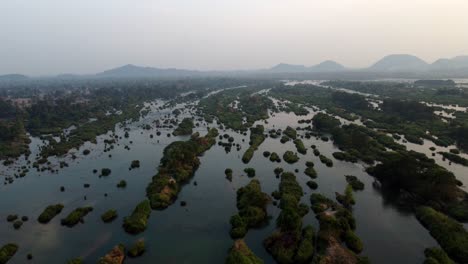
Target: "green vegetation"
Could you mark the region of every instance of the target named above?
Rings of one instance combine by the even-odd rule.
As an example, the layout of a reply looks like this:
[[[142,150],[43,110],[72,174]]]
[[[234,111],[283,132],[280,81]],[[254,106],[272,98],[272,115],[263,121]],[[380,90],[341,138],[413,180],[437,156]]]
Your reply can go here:
[[[466,193],[458,188],[458,182],[453,174],[444,168],[436,164],[433,160],[428,158],[423,154],[412,152],[395,152],[393,153],[388,153],[382,163],[367,169],[368,173],[375,177],[380,181],[385,192],[383,192],[384,196],[390,194],[396,194],[392,197],[387,199],[397,202],[403,202],[408,205],[427,205],[450,214],[459,219],[467,219],[468,205],[464,200]],[[412,198],[408,199],[408,195],[404,195],[405,192],[411,194]],[[458,209],[454,213],[453,207]]]
[[[264,262],[253,253],[248,247],[243,240],[239,239],[235,241],[233,246],[230,250],[228,256],[226,260],[226,264],[263,264]]]
[[[189,118],[184,118],[178,126],[174,131],[173,134],[174,136],[178,136],[191,135],[194,127],[193,119]]]
[[[320,161],[325,164],[326,164],[327,167],[332,167],[333,165],[333,161],[327,157],[323,155],[319,155]]]
[[[284,130],[283,134],[290,138],[294,140],[295,138],[296,140],[297,135],[297,131],[291,127],[290,126],[286,126],[288,127]]]
[[[348,184],[345,189],[344,196],[343,194],[335,193],[336,195],[336,200],[347,209],[351,209],[355,202],[353,194],[353,189],[351,185],[349,184]]]
[[[364,190],[364,183],[363,183],[355,176],[349,175],[345,175],[346,180],[349,185],[351,186],[354,191],[357,191]]]
[[[251,178],[254,177],[255,177],[255,169],[253,168],[245,168],[244,171],[247,175],[247,176]]]
[[[87,207],[81,207],[77,208],[70,213],[69,214],[66,218],[62,219],[61,220],[61,224],[66,226],[68,227],[72,227],[79,223],[79,222],[83,222],[83,218],[90,212],[93,210],[93,207],[89,206]]]
[[[301,139],[296,139],[293,141],[295,145],[298,152],[305,155],[307,152],[307,150],[304,145]]]
[[[143,232],[146,228],[151,211],[150,203],[148,200],[144,200],[137,205],[130,216],[125,217],[123,223],[123,227],[126,232],[132,234],[137,234]]]
[[[232,177],[233,173],[232,169],[228,168],[226,170],[225,168],[225,172],[226,178],[230,181],[232,181]]]
[[[22,112],[10,102],[4,100],[0,98],[0,160],[8,158],[16,158],[23,154],[30,155],[29,146],[30,140],[26,133],[23,120],[24,118]]]
[[[102,170],[101,168],[101,176],[107,176],[111,174],[111,169],[107,168],[103,168]]]
[[[318,188],[318,184],[314,181],[310,180],[312,181],[309,181],[306,183],[308,187],[312,189],[313,190],[317,189]]]
[[[145,251],[145,241],[142,239],[140,239],[134,243],[130,248],[128,251],[128,254],[129,256],[134,258],[135,257],[141,256]]]
[[[0,248],[0,264],[6,264],[16,253],[18,249],[18,246],[15,244],[10,243],[5,245]]]
[[[351,154],[347,152],[334,152],[332,154],[335,159],[349,162],[356,163],[358,161],[356,157]]]
[[[230,233],[231,237],[236,239],[244,237],[249,228],[254,228],[259,227],[267,221],[267,214],[266,207],[270,199],[267,194],[263,193],[261,190],[260,182],[257,180],[252,180],[251,182],[237,191],[237,202],[238,214],[232,216],[230,221],[231,225],[231,229]]]
[[[243,155],[242,160],[245,163],[249,163],[252,158],[254,154],[254,153],[263,142],[265,139],[264,131],[264,127],[262,125],[258,125],[254,128],[250,128],[251,133],[250,136],[250,143],[249,141],[250,146]]]
[[[286,151],[283,155],[283,159],[288,163],[292,164],[297,162],[299,159],[300,158],[296,154],[291,151]]]
[[[134,169],[135,168],[139,168],[140,166],[140,161],[138,160],[133,160],[131,163],[130,168]]]
[[[456,154],[455,154],[448,152],[439,152],[442,156],[450,161],[454,162],[455,163],[460,164],[464,166],[468,166],[468,159],[462,157]]]
[[[13,225],[14,229],[20,229],[23,224],[23,221],[19,220],[18,220],[14,222]]]
[[[7,220],[8,222],[12,222],[18,219],[18,215],[16,214],[11,214],[7,216]]]
[[[416,216],[421,223],[428,229],[430,233],[438,242],[450,258],[460,263],[468,263],[468,233],[461,224],[447,216],[429,207],[419,207],[416,211]]]
[[[314,253],[314,231],[312,227],[308,226],[302,229],[302,218],[308,211],[307,206],[299,203],[303,192],[293,173],[286,172],[281,175],[278,196],[279,194],[281,212],[276,221],[278,230],[264,240],[264,245],[267,250],[274,258],[279,263],[309,263]]]
[[[98,262],[98,264],[122,264],[125,258],[125,249],[124,245],[120,244],[116,246],[113,249],[103,257],[100,258]]]
[[[313,117],[312,122],[315,129],[322,132],[331,132],[336,128],[340,126],[340,121],[337,119],[329,115],[323,113],[319,113]]]
[[[106,223],[112,222],[114,220],[118,217],[117,211],[114,209],[109,209],[109,210],[102,214],[101,217],[102,221]]]
[[[269,159],[271,160],[269,161],[276,162],[281,162],[281,158],[279,156],[276,152],[272,152]]]
[[[204,114],[205,119],[210,122],[215,118],[228,128],[236,130],[245,131],[252,126],[255,121],[268,118],[268,109],[274,108],[274,104],[268,97],[253,93],[267,87],[262,84],[258,84],[259,87],[240,88],[225,90],[216,94],[212,95],[201,100],[198,106],[199,108]],[[244,117],[247,122],[243,123]]]
[[[158,174],[153,177],[151,182],[146,189],[147,196],[153,209],[164,209],[174,202],[183,184],[187,182],[194,174],[200,163],[199,156],[214,145],[216,141],[215,139],[218,135],[218,131],[212,127],[205,137],[200,137],[196,134],[192,135],[191,139],[187,141],[177,141],[172,143],[165,148],[159,167]]]
[[[67,263],[68,264],[83,264],[83,260],[80,258],[73,258],[75,259],[68,260]]]
[[[317,173],[314,168],[315,167],[307,167],[304,172],[307,175],[313,179],[317,178]]]
[[[426,258],[423,264],[455,264],[455,262],[449,258],[449,256],[442,249],[433,247],[435,248],[426,248],[424,251]]]
[[[127,182],[124,180],[120,180],[118,184],[117,185],[118,188],[125,188],[127,186]]]

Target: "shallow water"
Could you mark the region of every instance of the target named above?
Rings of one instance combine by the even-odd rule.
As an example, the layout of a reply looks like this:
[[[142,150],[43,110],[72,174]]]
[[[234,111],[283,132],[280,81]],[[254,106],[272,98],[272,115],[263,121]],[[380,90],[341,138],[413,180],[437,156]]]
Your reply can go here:
[[[334,159],[331,153],[338,151],[331,141],[327,142],[314,138],[302,140],[308,149],[307,155],[298,154],[301,160],[295,164],[273,163],[262,155],[263,151],[277,152],[281,156],[287,150],[296,150],[292,141],[281,144],[279,139],[267,138],[257,151],[249,164],[243,164],[241,158],[248,145],[249,137],[227,130],[219,131],[221,135],[227,133],[235,138],[234,142],[242,145],[240,152],[233,147],[231,152],[226,153],[223,147],[216,144],[200,158],[202,163],[190,183],[183,187],[176,202],[166,210],[152,212],[147,230],[136,236],[126,234],[121,226],[123,217],[130,214],[136,204],[145,198],[145,188],[155,174],[165,146],[176,140],[185,140],[189,137],[166,137],[172,129],[158,129],[144,130],[140,126],[171,113],[172,108],[157,112],[153,106],[153,111],[140,121],[128,125],[130,137],[121,139],[112,151],[104,153],[103,140],[109,136],[99,136],[97,144],[88,143],[77,151],[78,160],[65,159],[71,166],[56,173],[31,171],[26,177],[18,179],[12,184],[0,186],[0,209],[2,221],[0,227],[0,245],[12,241],[20,246],[19,252],[12,258],[11,263],[25,263],[28,252],[33,254],[35,263],[63,263],[68,259],[81,256],[88,263],[93,263],[117,244],[122,243],[128,246],[141,237],[147,242],[147,252],[138,259],[128,259],[128,263],[223,263],[233,242],[229,235],[229,217],[236,213],[236,190],[251,181],[242,171],[248,166],[256,169],[256,179],[260,180],[263,191],[269,194],[278,188],[279,181],[273,173],[274,167],[282,167],[286,171],[300,170],[296,176],[305,193],[302,201],[310,206],[309,196],[312,192],[305,183],[310,179],[304,173],[306,161],[313,160],[318,175],[317,181],[319,188],[315,191],[334,199],[336,192],[343,192],[346,186],[345,175],[355,175],[365,183],[365,190],[355,193],[356,204],[353,210],[357,225],[357,233],[364,243],[364,254],[374,263],[423,263],[424,249],[438,244],[412,215],[401,211],[384,200],[377,189],[372,186],[373,178],[366,173],[364,164],[343,162]],[[275,263],[262,245],[262,241],[274,231],[279,209],[270,204],[268,211],[271,216],[271,222],[263,228],[250,230],[245,239],[249,247],[267,263]],[[301,119],[310,119],[316,112],[312,112],[307,116],[296,116],[292,113],[276,113],[265,122],[259,121],[266,129],[305,126],[296,122]],[[76,207],[90,205],[95,208],[85,219],[85,223],[69,228],[60,225],[60,220]],[[45,225],[37,223],[36,218],[48,204],[63,203],[65,207],[61,214]],[[11,224],[4,221],[7,214],[29,215],[30,220],[19,230],[14,230]],[[314,143],[322,153],[334,161],[333,168],[326,167],[314,156],[310,147]],[[119,216],[114,222],[104,225],[99,216],[111,207],[117,209]],[[446,166],[467,185],[467,168],[452,164]],[[319,226],[312,211],[303,218],[304,225],[311,224],[318,230]],[[107,177],[99,178],[92,170],[109,167],[113,172]],[[406,144],[409,148],[430,154],[428,143],[423,146]],[[128,170],[131,160],[140,159],[141,169]],[[233,168],[233,181],[229,182],[223,173],[226,168]],[[123,178],[128,184],[125,189],[118,189],[115,184]],[[37,152],[38,139],[33,139],[32,146],[33,153]],[[206,124],[195,129],[203,135],[207,129]],[[91,149],[91,154],[87,156],[80,154],[83,149]],[[123,137],[124,129],[117,127],[116,134]],[[187,207],[180,207],[179,201],[187,201]],[[92,185],[88,190],[83,187],[84,182]],[[156,136],[156,130],[162,131],[162,136]],[[12,170],[1,168],[8,175]],[[65,192],[60,192],[60,186],[65,186]],[[186,111],[178,120],[188,115]],[[123,149],[125,145],[130,146],[130,150]],[[56,165],[55,159],[49,159]],[[437,162],[446,163],[436,158]]]

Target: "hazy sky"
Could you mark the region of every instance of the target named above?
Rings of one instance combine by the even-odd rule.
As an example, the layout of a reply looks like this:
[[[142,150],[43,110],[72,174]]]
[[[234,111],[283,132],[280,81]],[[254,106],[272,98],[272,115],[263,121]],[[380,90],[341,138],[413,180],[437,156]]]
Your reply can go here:
[[[468,54],[468,0],[231,0],[4,0],[0,0],[0,74],[19,73],[34,75],[65,73],[92,73],[130,63],[144,66],[184,68],[206,70],[219,69],[223,70],[265,68],[281,62],[311,65],[330,58],[350,67],[364,67],[389,54],[396,53],[411,53],[431,63],[437,58]]]

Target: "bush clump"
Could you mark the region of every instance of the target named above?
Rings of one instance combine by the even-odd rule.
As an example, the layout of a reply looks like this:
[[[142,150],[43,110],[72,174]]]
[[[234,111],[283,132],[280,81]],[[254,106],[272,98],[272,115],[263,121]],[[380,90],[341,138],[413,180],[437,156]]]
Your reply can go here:
[[[296,139],[293,141],[295,145],[298,152],[305,155],[307,152],[307,150],[304,145],[301,139]]]
[[[18,219],[18,215],[14,214],[11,214],[7,216],[7,220],[8,222],[12,222]]]
[[[134,243],[127,252],[129,256],[134,258],[135,257],[142,256],[145,251],[145,241],[142,239],[140,239]]]
[[[127,186],[127,182],[124,180],[120,180],[118,184],[117,185],[118,188],[125,188]]]
[[[304,172],[307,175],[311,178],[313,179],[317,178],[317,173],[313,167],[307,167]]]
[[[72,227],[79,223],[79,222],[83,222],[83,218],[90,212],[93,210],[93,207],[89,206],[87,207],[81,207],[77,208],[70,213],[69,214],[66,218],[62,219],[61,220],[61,224],[66,226],[68,227]]]
[[[272,152],[269,158],[270,161],[275,162],[281,162],[281,160],[279,156],[276,152]]]
[[[245,168],[244,171],[247,175],[247,176],[251,178],[254,177],[255,177],[256,172],[254,168]]]
[[[283,156],[283,159],[288,163],[292,164],[298,161],[299,159],[299,158],[296,154],[291,151],[286,151]]]
[[[243,240],[240,239],[235,241],[233,246],[230,250],[227,258],[225,263],[228,264],[263,264],[264,262],[253,253],[248,247]]]
[[[423,206],[416,209],[416,218],[422,223],[422,225],[428,229],[432,237],[434,237],[450,258],[459,263],[468,263],[468,233],[460,223],[453,219],[429,207]]]
[[[137,205],[130,216],[124,218],[123,227],[126,232],[132,234],[137,234],[143,232],[146,228],[151,211],[150,203],[149,200],[144,200]]]
[[[313,190],[317,189],[318,188],[318,184],[314,181],[309,181],[305,184],[309,185],[307,186]]]
[[[102,168],[101,171],[101,175],[103,176],[107,176],[111,174],[111,169],[107,168]]]
[[[54,204],[56,205],[51,205],[47,206],[44,210],[39,216],[37,220],[39,222],[44,224],[49,222],[50,221],[57,215],[61,212],[64,207],[64,205],[62,204]]]
[[[10,243],[5,245],[0,248],[0,264],[6,264],[16,253],[18,249],[18,247],[16,244]]]
[[[327,157],[323,155],[320,155],[319,157],[321,162],[325,164],[328,167],[332,167],[333,165],[333,161]]]
[[[238,214],[233,215],[230,220],[231,226],[230,234],[232,238],[241,238],[245,236],[249,228],[253,228],[261,226],[262,224],[266,222],[267,218],[266,206],[270,199],[267,194],[263,193],[261,190],[260,182],[257,180],[252,180],[251,182],[237,191],[237,202]]]
[[[103,222],[107,223],[111,222],[117,218],[118,216],[117,211],[114,209],[110,209],[101,215],[101,218]]]
[[[424,253],[426,258],[423,264],[455,264],[455,262],[449,258],[449,257],[446,253],[446,252],[439,248],[434,247],[432,248],[425,248]]]
[[[350,175],[345,175],[347,183],[351,186],[354,191],[357,191],[364,190],[364,183],[359,180],[356,176]]]
[[[135,168],[139,168],[140,166],[140,161],[138,160],[133,160],[131,163],[130,167],[133,169]]]

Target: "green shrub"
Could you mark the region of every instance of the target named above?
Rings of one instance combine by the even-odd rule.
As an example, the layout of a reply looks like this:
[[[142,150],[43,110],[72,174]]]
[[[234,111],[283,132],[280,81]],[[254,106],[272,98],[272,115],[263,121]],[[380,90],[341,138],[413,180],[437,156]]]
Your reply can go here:
[[[16,253],[18,249],[18,246],[15,244],[10,243],[5,245],[0,248],[0,264],[6,264]]]
[[[307,167],[304,172],[307,175],[311,178],[313,179],[317,178],[317,173],[313,167]]]
[[[344,238],[345,244],[346,242],[347,247],[353,251],[358,254],[363,251],[363,245],[361,240],[360,239],[353,231],[349,230],[346,232],[345,233]]]
[[[111,222],[116,219],[118,215],[116,210],[114,209],[110,209],[101,215],[101,218],[103,222],[107,223]]]
[[[320,155],[319,157],[321,162],[325,164],[326,164],[327,167],[332,167],[333,165],[333,161],[327,157],[323,155]]]
[[[455,264],[455,262],[449,258],[449,256],[442,249],[433,247],[434,248],[427,248],[423,251],[426,257],[424,264],[432,264],[430,263],[439,264]]]
[[[363,190],[364,188],[364,183],[359,180],[356,176],[349,175],[345,175],[346,180],[349,185],[351,185],[352,189],[355,191]]]
[[[47,223],[50,221],[57,215],[61,212],[64,207],[62,204],[54,204],[56,205],[51,205],[47,206],[44,210],[39,216],[37,220],[41,223]]]
[[[140,161],[138,160],[133,160],[131,163],[130,167],[133,169],[134,168],[139,168],[140,166]]]
[[[416,218],[429,230],[431,235],[435,238],[445,252],[454,260],[460,263],[468,263],[468,233],[461,224],[447,216],[429,207],[422,206],[416,210]]]
[[[143,232],[146,228],[151,211],[150,203],[148,200],[144,200],[137,205],[130,216],[124,218],[123,227],[126,232],[132,234],[137,234]]]
[[[283,159],[288,163],[292,164],[298,161],[299,159],[299,158],[296,154],[291,151],[286,151],[283,156]]]
[[[128,255],[131,257],[137,257],[142,255],[145,251],[145,242],[143,239],[139,239],[141,240],[136,241],[136,243],[132,245],[128,251]]]
[[[108,168],[105,168],[101,169],[101,175],[103,176],[107,176],[111,174],[111,170]]]
[[[269,161],[276,162],[281,162],[281,160],[279,156],[276,152],[272,152],[269,159],[271,160]]]
[[[118,188],[124,188],[128,185],[127,184],[125,180],[121,180],[117,185]]]
[[[264,262],[253,253],[248,247],[243,240],[236,240],[233,246],[230,250],[228,254],[228,256],[225,263],[228,264],[263,264]]]
[[[249,177],[255,177],[255,169],[253,168],[245,168],[244,171],[247,175]]]
[[[80,222],[83,221],[83,217],[93,210],[93,207],[87,206],[89,207],[81,207],[77,208],[70,213],[69,214],[66,218],[62,219],[61,220],[61,224],[69,227],[73,227],[74,226]]]

